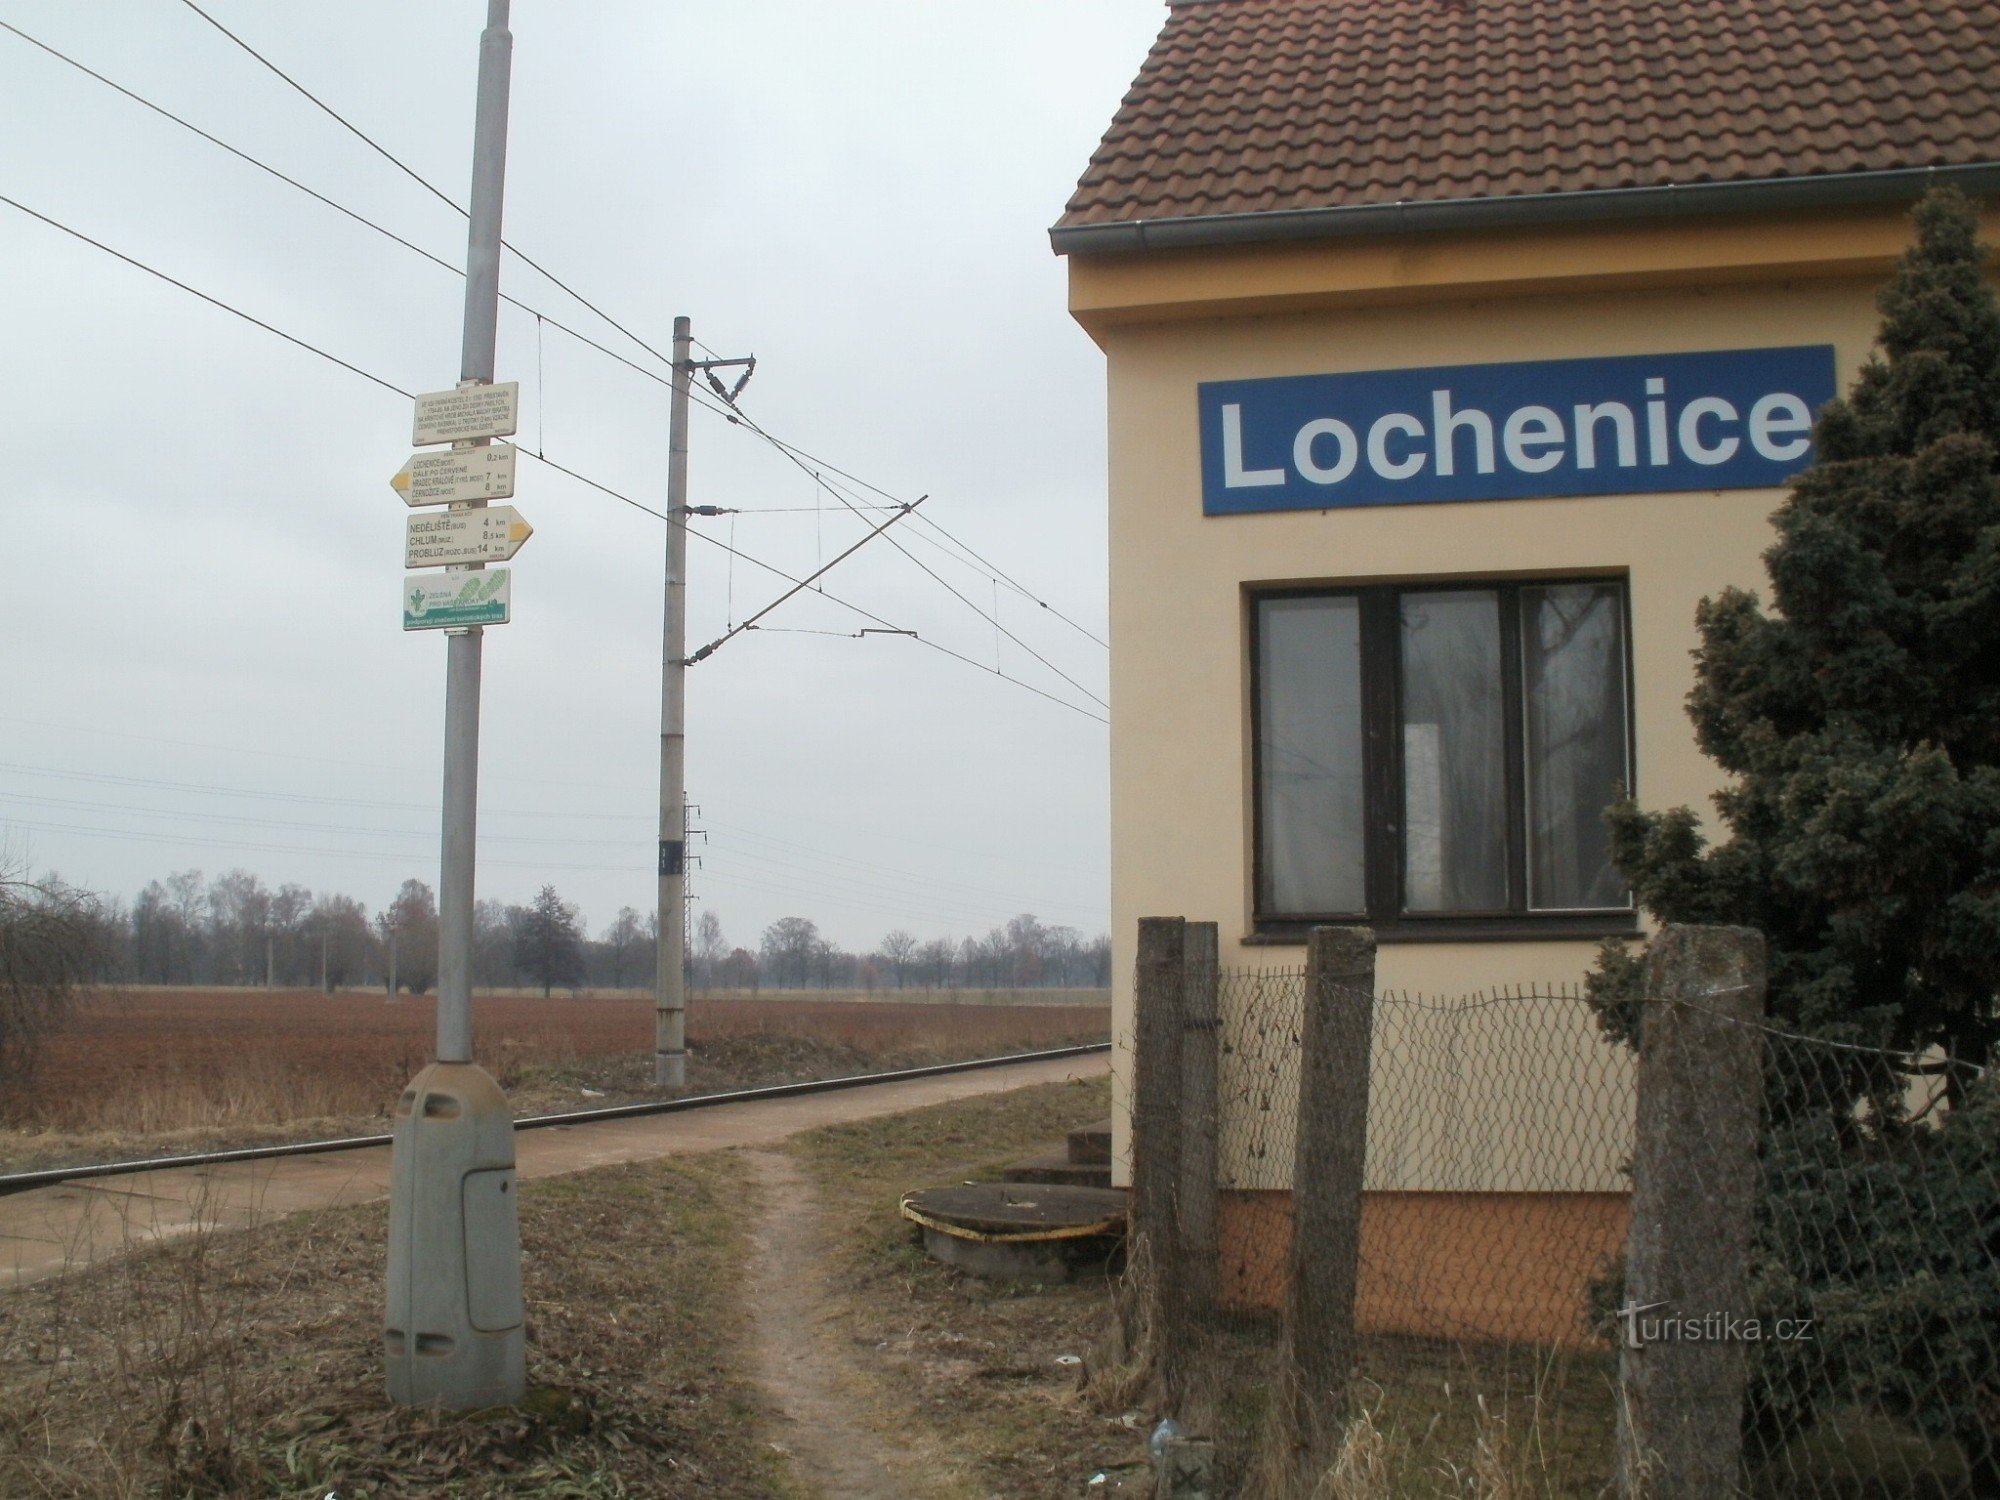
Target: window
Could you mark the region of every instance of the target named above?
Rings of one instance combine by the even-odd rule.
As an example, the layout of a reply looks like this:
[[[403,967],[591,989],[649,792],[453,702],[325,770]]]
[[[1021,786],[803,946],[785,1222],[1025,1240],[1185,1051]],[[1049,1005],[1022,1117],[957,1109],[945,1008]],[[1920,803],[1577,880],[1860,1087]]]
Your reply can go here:
[[[1611,861],[1603,810],[1631,784],[1625,587],[1618,581],[1423,585],[1257,595],[1252,604],[1255,672],[1256,916],[1259,930],[1277,937],[1328,920],[1367,920],[1385,939],[1586,935],[1631,930],[1631,898]]]

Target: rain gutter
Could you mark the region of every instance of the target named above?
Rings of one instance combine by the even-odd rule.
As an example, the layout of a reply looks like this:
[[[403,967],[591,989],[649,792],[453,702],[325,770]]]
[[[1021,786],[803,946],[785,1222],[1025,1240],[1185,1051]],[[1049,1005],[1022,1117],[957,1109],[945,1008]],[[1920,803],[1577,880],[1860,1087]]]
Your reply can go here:
[[[1546,225],[1672,219],[1798,211],[1909,202],[1934,185],[1954,184],[1969,195],[2000,193],[2000,161],[1894,170],[1509,196],[1343,205],[1252,213],[1203,215],[1053,227],[1048,233],[1056,255],[1124,253],[1368,236],[1391,236]]]

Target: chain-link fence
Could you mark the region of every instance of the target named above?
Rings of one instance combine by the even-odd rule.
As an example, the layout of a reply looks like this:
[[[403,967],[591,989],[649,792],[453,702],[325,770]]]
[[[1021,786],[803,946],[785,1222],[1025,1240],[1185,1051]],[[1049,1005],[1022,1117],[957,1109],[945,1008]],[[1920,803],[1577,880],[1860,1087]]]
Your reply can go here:
[[[2000,1086],[2000,1080],[1969,1064],[1838,1045],[1758,1024],[1751,1029],[1763,1093],[1752,1226],[1745,1266],[1746,1319],[1722,1334],[1742,1341],[1745,1385],[1741,1425],[1745,1462],[1763,1494],[1811,1496],[2000,1495]],[[1658,1335],[1642,1313],[1625,1313],[1621,1343]]]
[[[1106,1404],[1151,1406],[1215,1448],[1209,1494],[1375,1496],[2000,1496],[2000,1098],[1978,1069],[1807,1040],[1761,1022],[1761,950],[1655,942],[1655,978],[1635,1017],[1644,1052],[1608,1039],[1588,998],[1566,987],[1504,989],[1455,998],[1376,992],[1366,933],[1318,934],[1307,968],[1228,972],[1214,967],[1212,939],[1195,925],[1142,938],[1139,1007],[1131,1047],[1133,1246],[1114,1336],[1092,1378]]]

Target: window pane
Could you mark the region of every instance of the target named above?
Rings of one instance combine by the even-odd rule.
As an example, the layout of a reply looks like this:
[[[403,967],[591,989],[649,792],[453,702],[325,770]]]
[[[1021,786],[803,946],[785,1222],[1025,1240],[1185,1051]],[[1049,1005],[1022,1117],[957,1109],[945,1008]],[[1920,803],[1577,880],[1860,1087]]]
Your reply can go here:
[[[1498,596],[1489,590],[1404,594],[1400,600],[1404,738],[1404,904],[1411,911],[1492,911],[1507,907],[1505,733],[1501,672]]]
[[[1262,909],[1273,913],[1356,913],[1364,909],[1362,739],[1360,713],[1358,601],[1349,598],[1269,599],[1259,604]]]
[[[1603,813],[1628,779],[1624,669],[1622,589],[1612,583],[1523,589],[1522,596],[1523,691],[1525,696],[1530,902],[1537,909],[1626,907],[1629,893],[1613,865]]]

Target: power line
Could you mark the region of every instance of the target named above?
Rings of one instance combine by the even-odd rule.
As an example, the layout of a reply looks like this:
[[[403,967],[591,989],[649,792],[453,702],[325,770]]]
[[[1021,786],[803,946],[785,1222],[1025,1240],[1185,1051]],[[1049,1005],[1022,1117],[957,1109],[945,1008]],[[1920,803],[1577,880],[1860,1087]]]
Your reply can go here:
[[[977,551],[948,531],[930,515],[919,517],[920,524],[942,536],[962,552],[990,577],[995,578],[1098,645],[1108,649],[1107,642],[1041,598]],[[808,463],[821,471],[836,475],[894,504],[900,501],[893,493],[765,431],[732,401],[729,405],[742,424],[805,467]],[[820,474],[815,476],[834,489]]]
[[[414,393],[339,356],[151,266],[10,197],[0,194],[0,202],[214,307],[312,353],[407,400],[414,400]],[[913,632],[908,632],[868,610],[830,594],[815,592],[898,634],[905,634],[925,645],[1103,723],[1105,719],[994,668],[990,668]],[[539,454],[530,457],[631,507],[663,520],[667,517],[618,490]],[[796,585],[800,580],[752,555],[740,551],[690,528],[688,533]]]
[[[405,399],[415,399],[412,393],[328,351],[150,266],[9,197],[0,194],[0,202],[193,296],[325,359]]]
[[[663,521],[668,519],[665,514],[613,488],[540,454],[528,454],[531,458],[579,482],[650,516]],[[798,584],[800,580],[782,569],[694,529],[688,527],[688,534],[750,564],[758,567],[789,583]],[[890,629],[897,629],[881,617],[843,598],[817,589],[818,595]]]
[[[144,108],[168,120],[231,155],[452,274],[463,278],[463,269],[407,239],[373,219],[319,191],[105,75],[12,24],[0,20],[0,28]],[[395,166],[457,212],[464,213],[454,201],[265,58],[189,0],[184,0],[195,12]],[[1005,582],[1009,588],[1102,646],[1102,639],[1070,619],[926,515],[918,520],[948,541],[965,556],[957,559],[984,572],[997,583]],[[723,406],[709,400],[706,395],[690,391],[697,403],[739,425],[745,425],[797,464],[803,458],[891,500],[888,493],[775,437],[746,416],[731,413],[735,403],[723,392]],[[526,302],[504,293],[501,299],[538,319],[538,329],[545,322],[605,356],[660,384],[670,385],[672,380],[635,362]],[[656,349],[509,244],[507,248],[569,295],[656,358],[663,358]],[[1051,665],[1051,669],[1099,703],[1103,701]],[[773,508],[763,513],[795,513],[819,507]],[[878,509],[895,507],[858,506],[850,503],[849,509]],[[702,349],[713,354],[704,343]]]
[[[888,635],[907,638],[1093,720],[1108,725],[1108,719],[1011,675],[944,646],[917,632],[899,627],[867,610],[835,595],[815,589],[819,596],[849,609],[882,626]],[[604,484],[539,455],[528,455],[550,467],[656,518],[666,519],[661,513]],[[802,580],[764,561],[690,527],[688,534],[793,584],[800,584]]]
[[[997,667],[990,667],[925,637],[912,633],[910,639],[977,669],[1013,683],[1098,723],[1109,725],[1109,719],[1000,671]]]
[[[368,228],[429,261],[462,277],[463,269],[422,248],[375,221],[337,201],[114,80],[6,21],[0,21],[0,28],[75,69],[144,108],[168,120],[235,157]]]
[[[1002,625],[995,614],[990,614],[960,592],[891,537],[890,545],[980,617],[1042,665],[1100,706],[1108,708],[1106,701],[1067,674]],[[861,505],[839,486],[811,467],[788,445],[775,438],[738,406],[734,397],[724,393],[724,399],[747,427],[814,480],[816,487],[829,491],[849,510],[866,519]],[[853,480],[892,502],[895,496],[863,481]],[[849,479],[844,471],[832,470]]]
[[[169,833],[151,833],[126,828],[106,829],[83,825],[8,819],[6,825],[32,832],[50,832],[117,839],[121,842],[143,842],[199,849],[231,849],[279,854],[367,860],[408,866],[425,858],[381,851],[314,848]],[[645,863],[612,865],[548,861],[516,861],[482,858],[481,866],[533,870],[567,870],[606,873],[642,872],[650,867]]]
[[[364,214],[319,191],[123,85],[13,25],[0,20],[0,27],[138,104],[409,251],[462,279],[464,268],[430,252]],[[604,356],[658,384],[671,385],[670,379],[635,361],[529,303],[503,292],[502,300]],[[705,393],[694,392],[697,403],[733,421],[726,409],[710,400]]]
[[[746,427],[787,456],[819,482],[835,489],[816,469],[839,476],[895,505],[902,503],[897,495],[769,433],[742,411],[735,398],[720,392],[729,410],[710,406],[732,422]],[[996,582],[1002,582],[1099,646],[1108,648],[1107,642],[1048,603],[946,529],[927,514],[918,518],[921,525],[938,533],[966,556],[968,566],[974,566]],[[699,340],[694,342],[712,357],[715,352]],[[849,509],[878,507],[850,505]]]
[[[301,803],[332,807],[366,808],[436,815],[436,804],[274,791],[196,783],[112,773],[92,772],[19,764],[0,764],[0,772],[137,789],[288,803]],[[547,818],[621,822],[638,826],[646,820],[637,814],[492,808],[483,811],[494,817]]]
[[[463,269],[228,142],[9,23],[0,21],[4,30],[138,104],[430,262],[462,278]],[[182,0],[188,8],[430,194],[463,216],[465,209],[191,0]],[[722,406],[691,390],[696,403],[738,425],[744,425],[803,468],[805,460],[895,502],[889,492],[781,440],[738,411],[727,392]],[[1107,643],[1031,591],[927,515],[920,522],[946,539],[978,568],[1101,646]],[[656,348],[510,243],[503,241],[508,251],[657,360],[671,364]],[[655,382],[670,385],[672,380],[644,367],[525,302],[503,293],[503,300]],[[1024,650],[1097,702],[1104,702],[1011,635]]]
[[[435,814],[435,805],[303,793],[282,793],[110,774],[17,765],[0,765],[0,771],[102,784],[144,791],[180,792],[254,801],[271,801]],[[246,814],[186,811],[101,800],[7,791],[3,802],[170,819],[195,819],[246,826],[379,837],[423,838],[427,830],[388,828],[348,823],[335,825]],[[920,885],[927,890],[962,893],[964,897],[1014,903],[1033,899],[1018,894],[856,858],[729,823],[715,824],[733,830],[734,838],[721,849],[752,858],[735,840],[781,848],[795,866],[802,859]],[[635,834],[614,838],[494,834],[494,840],[524,844],[633,847],[643,841]],[[548,813],[488,808],[489,816],[562,818],[626,824],[636,830],[651,825],[645,814]]]
[[[889,544],[958,600],[1042,665],[1101,707],[1108,709],[1108,702],[1056,666],[1001,623],[995,615],[989,613],[950,584],[892,537],[887,537]],[[830,492],[846,507],[858,515],[863,515],[860,509],[840,487],[827,481],[791,452],[789,446],[778,442],[730,400],[730,404],[752,432],[769,443]]]
[[[313,353],[404,398],[413,400],[415,394],[310,342],[289,333],[233,305],[200,290],[5,195],[0,195],[0,202],[238,318]],[[530,454],[536,461],[663,522],[666,515],[617,490],[541,454]],[[724,547],[734,555],[796,584],[797,578],[749,554]],[[880,617],[829,593],[822,596],[851,609],[880,624],[889,624]],[[721,548],[725,545],[698,532],[690,532]]]
[[[166,820],[189,820],[263,828],[352,835],[358,837],[424,840],[435,836],[430,828],[385,828],[349,822],[333,824],[218,812],[209,810],[195,811],[140,806],[136,804],[7,792],[6,802],[32,806],[66,808]],[[630,848],[640,841],[632,837],[565,837],[542,835],[485,833],[481,841],[541,845]]]
[[[745,619],[742,623],[729,627],[723,636],[703,647],[691,656],[685,665],[691,665],[707,658],[730,639],[744,631],[758,628],[758,622],[875,538],[884,534],[888,528],[912,513],[924,502],[927,496],[902,508],[878,525],[865,536],[805,578],[797,581],[791,589]]]
[[[359,128],[191,0],[181,0],[184,5],[402,173],[461,216],[467,216],[467,210]],[[503,238],[502,246],[519,260],[655,358],[670,363],[667,357],[534,259]]]

